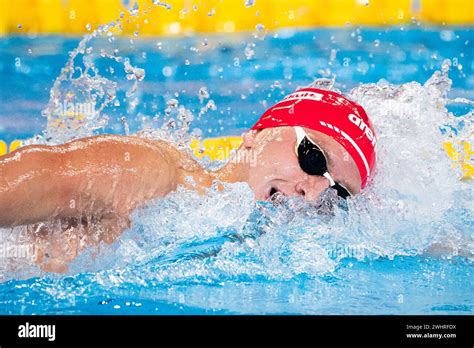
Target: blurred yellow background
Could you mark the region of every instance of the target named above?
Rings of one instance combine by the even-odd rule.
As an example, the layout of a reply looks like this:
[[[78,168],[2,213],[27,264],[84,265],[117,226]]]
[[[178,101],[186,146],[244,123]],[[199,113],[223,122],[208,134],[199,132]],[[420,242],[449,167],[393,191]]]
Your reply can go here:
[[[467,25],[474,24],[474,0],[255,0],[252,6],[244,5],[251,0],[172,0],[162,1],[171,6],[171,11],[163,5],[152,5],[159,0],[131,0],[127,1],[115,0],[0,0],[0,35],[17,34],[67,34],[76,35],[86,33],[89,27],[93,30],[99,25],[108,23],[118,19],[123,12],[123,34],[131,34],[137,30],[143,35],[167,35],[186,34],[194,32],[230,32],[244,30],[255,30],[256,26],[262,24],[266,30],[285,27],[343,26],[349,23],[353,25],[385,25],[409,23],[414,19],[426,23],[438,25]],[[128,10],[136,1],[139,6],[139,16],[131,16]]]

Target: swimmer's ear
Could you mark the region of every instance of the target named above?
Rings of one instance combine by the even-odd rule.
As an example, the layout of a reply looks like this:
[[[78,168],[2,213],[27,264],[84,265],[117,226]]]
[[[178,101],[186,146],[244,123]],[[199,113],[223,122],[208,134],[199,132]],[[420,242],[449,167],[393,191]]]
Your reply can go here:
[[[242,146],[247,149],[253,148],[255,146],[256,142],[256,137],[259,131],[260,130],[249,130],[249,131],[243,134],[243,141]]]

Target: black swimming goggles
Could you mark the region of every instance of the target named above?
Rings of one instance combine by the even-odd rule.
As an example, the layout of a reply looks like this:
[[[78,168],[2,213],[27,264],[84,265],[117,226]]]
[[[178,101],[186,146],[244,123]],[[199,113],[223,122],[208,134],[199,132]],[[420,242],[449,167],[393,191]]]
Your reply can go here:
[[[344,199],[352,195],[347,188],[336,182],[333,179],[329,173],[327,167],[327,159],[323,150],[315,143],[311,140],[302,127],[296,126],[295,129],[297,140],[295,146],[295,150],[298,160],[300,166],[303,171],[310,175],[324,176],[329,181],[330,187],[336,190],[338,196]]]

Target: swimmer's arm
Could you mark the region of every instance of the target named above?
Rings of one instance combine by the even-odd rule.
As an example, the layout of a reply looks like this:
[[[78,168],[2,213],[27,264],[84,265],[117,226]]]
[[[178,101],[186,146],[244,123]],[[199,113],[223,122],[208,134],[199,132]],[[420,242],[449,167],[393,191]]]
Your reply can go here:
[[[174,152],[163,143],[149,141],[134,137],[110,136],[98,136],[78,140],[58,146],[27,146],[0,158],[0,227],[37,223],[52,218],[62,218],[79,217],[85,215],[103,216],[112,213],[125,216],[138,205],[152,198],[165,195],[176,188],[176,166],[173,160]]]

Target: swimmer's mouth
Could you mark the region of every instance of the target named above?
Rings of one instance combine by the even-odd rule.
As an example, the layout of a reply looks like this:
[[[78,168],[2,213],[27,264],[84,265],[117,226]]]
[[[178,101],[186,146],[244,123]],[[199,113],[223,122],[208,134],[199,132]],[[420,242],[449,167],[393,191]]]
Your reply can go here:
[[[281,193],[281,191],[274,187],[270,187],[269,191],[266,196],[266,200],[270,200],[274,199],[276,194],[279,193]]]

